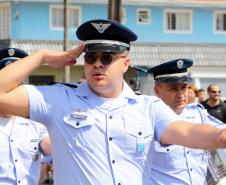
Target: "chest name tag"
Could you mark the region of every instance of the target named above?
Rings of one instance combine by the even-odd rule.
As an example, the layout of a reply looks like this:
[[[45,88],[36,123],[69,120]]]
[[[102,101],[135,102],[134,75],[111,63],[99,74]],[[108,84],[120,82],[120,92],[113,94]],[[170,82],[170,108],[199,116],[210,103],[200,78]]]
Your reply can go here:
[[[39,140],[37,139],[32,139],[29,141],[33,142],[37,142]]]
[[[87,115],[86,112],[80,109],[78,109],[74,111],[71,116],[76,119],[82,120],[86,120],[87,119]]]

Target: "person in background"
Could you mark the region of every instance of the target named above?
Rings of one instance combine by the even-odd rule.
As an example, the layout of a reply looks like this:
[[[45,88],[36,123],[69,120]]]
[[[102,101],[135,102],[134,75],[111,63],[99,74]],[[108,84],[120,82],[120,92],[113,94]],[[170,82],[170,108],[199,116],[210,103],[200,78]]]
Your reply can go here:
[[[157,140],[155,140],[152,158],[150,164],[150,171],[151,185],[166,185],[170,184],[185,185],[206,185],[206,180],[208,161],[208,150],[194,149],[177,145],[163,145]],[[188,59],[177,59],[159,65],[149,69],[148,72],[153,74],[155,82],[154,90],[157,96],[163,100],[180,118],[182,120],[193,122],[194,124],[201,123],[205,124],[207,123],[217,127],[224,127],[224,124],[207,113],[207,111],[201,105],[195,104],[188,104],[189,90],[189,86],[193,93],[194,86],[188,85],[192,80],[186,70],[193,65],[193,61]]]
[[[51,154],[51,149],[50,141],[49,139],[47,130],[44,126],[39,123],[30,120],[15,116],[11,116],[2,112],[1,111],[0,124],[0,184],[4,185],[8,184],[13,185],[37,185],[40,173],[40,154]],[[28,54],[24,51],[17,48],[8,48],[0,50],[0,68],[2,71],[4,67],[18,60],[27,56]],[[17,101],[17,99],[14,100]]]
[[[80,84],[84,82],[86,80],[85,75],[84,73],[81,78],[80,77],[77,83]]]
[[[196,103],[197,103],[197,98],[196,100],[198,93],[198,88],[193,84],[189,84],[188,87],[188,102],[189,104]]]
[[[198,88],[198,102],[202,104],[206,99],[206,93],[204,89],[200,88],[199,90]]]
[[[51,137],[52,151],[54,170],[54,185],[147,185],[151,183],[147,171],[147,156],[152,155],[153,141],[153,137],[163,145],[175,144],[212,150],[226,146],[226,130],[217,128],[203,124],[194,124],[180,120],[176,114],[163,102],[158,98],[145,95],[136,95],[123,78],[130,65],[129,51],[131,42],[137,39],[136,34],[123,25],[115,21],[98,19],[85,22],[79,26],[76,32],[78,39],[84,42],[80,44],[75,48],[69,51],[57,51],[41,50],[3,69],[0,73],[0,112],[14,114],[43,123],[47,128]],[[59,84],[48,86],[21,85],[21,82],[33,72],[44,64],[57,68],[74,65],[83,51],[84,53],[84,68],[86,81],[79,85],[73,87],[69,87],[63,84]]]
[[[128,83],[130,88],[134,91],[137,89],[137,85],[136,80],[135,78],[131,78]]]
[[[138,89],[138,85],[136,79],[135,78],[131,78],[128,83],[129,87],[136,93],[134,94],[140,95],[141,93]]]
[[[207,109],[207,110],[211,115],[220,120],[224,123],[226,123],[226,105],[221,99],[221,91],[218,85],[213,83],[208,86],[207,90],[209,98],[201,104]]]
[[[85,80],[85,78],[81,78],[78,80],[78,84],[80,84],[84,82]]]
[[[53,174],[52,161],[53,163],[52,158],[52,156],[50,155],[41,155],[41,171],[39,180],[38,185],[40,185],[44,183],[53,184]]]

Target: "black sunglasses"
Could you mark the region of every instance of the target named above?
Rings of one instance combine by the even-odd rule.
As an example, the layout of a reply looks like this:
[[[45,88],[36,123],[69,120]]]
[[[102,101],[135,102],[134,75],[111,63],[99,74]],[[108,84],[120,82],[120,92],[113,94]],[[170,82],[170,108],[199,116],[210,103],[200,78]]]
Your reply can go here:
[[[111,64],[111,63],[119,58],[126,58],[126,56],[116,56],[112,53],[103,53],[100,55],[95,54],[97,53],[85,53],[84,57],[85,63],[90,64],[94,64],[97,60],[99,58],[101,63],[104,65],[108,65]]]
[[[211,93],[221,93],[221,91],[211,91]]]

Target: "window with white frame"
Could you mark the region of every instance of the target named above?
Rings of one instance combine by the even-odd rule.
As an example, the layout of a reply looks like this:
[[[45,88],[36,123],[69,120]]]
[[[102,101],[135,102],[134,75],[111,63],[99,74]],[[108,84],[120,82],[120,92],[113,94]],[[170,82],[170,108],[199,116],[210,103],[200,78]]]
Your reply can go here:
[[[9,3],[0,3],[0,39],[9,39],[10,35],[10,7]]]
[[[190,33],[192,29],[192,12],[189,10],[165,10],[165,30],[171,32],[177,32]]]
[[[122,24],[125,24],[127,20],[126,17],[126,9],[125,8],[121,8],[120,13],[120,19]]]
[[[50,27],[53,29],[63,29],[64,25],[64,7],[61,5],[50,5]],[[80,23],[81,11],[80,7],[74,6],[70,6],[69,9],[69,25],[71,28],[78,27],[78,26]]]
[[[220,12],[215,12],[215,31],[218,32],[225,32],[226,34],[226,11],[218,11]]]
[[[137,23],[140,24],[150,24],[151,20],[150,13],[150,9],[137,9]]]

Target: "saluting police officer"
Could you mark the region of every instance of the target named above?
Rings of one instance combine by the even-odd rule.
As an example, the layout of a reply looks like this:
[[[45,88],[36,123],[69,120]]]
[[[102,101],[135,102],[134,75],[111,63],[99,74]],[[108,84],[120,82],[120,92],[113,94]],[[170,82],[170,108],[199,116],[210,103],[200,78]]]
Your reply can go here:
[[[33,121],[19,117],[13,116],[8,115],[1,112],[0,123],[0,184],[3,185],[9,184],[12,185],[37,185],[39,179],[40,171],[40,154],[41,150],[44,154],[50,154],[50,143],[47,130],[44,126],[39,123],[36,123]],[[25,51],[15,48],[7,48],[0,51],[0,69],[28,55]],[[20,97],[18,99],[8,100],[17,102]]]
[[[131,41],[135,41],[137,37],[131,30],[117,22],[109,20],[91,20],[79,26],[76,33],[78,38],[85,42],[71,51],[52,51],[42,50],[11,65],[0,71],[0,111],[25,117],[29,117],[46,125],[51,137],[54,171],[54,185],[61,185],[148,185],[150,180],[146,172],[147,156],[150,148],[153,148],[153,137],[163,144],[177,144],[192,147],[211,149],[226,146],[226,131],[202,124],[192,124],[185,121],[179,121],[176,114],[158,98],[142,95],[136,95],[123,79],[123,75],[127,71],[130,64],[129,52]],[[74,88],[60,84],[49,86],[20,85],[21,81],[44,63],[53,67],[62,67],[75,64],[77,57],[84,51],[84,68],[86,81]]]
[[[206,109],[202,105],[196,104],[188,104],[188,85],[192,80],[188,73],[187,69],[193,65],[193,61],[189,59],[177,59],[163,63],[148,70],[149,73],[153,74],[155,82],[154,88],[156,95],[160,98],[183,120],[195,123],[207,123],[213,125],[213,126],[224,127],[224,124],[207,113]],[[206,150],[194,149],[177,145],[164,146],[157,140],[155,140],[154,145],[154,149],[151,167],[150,176],[152,181],[151,185],[164,185],[168,184],[193,185],[206,185],[206,181],[208,160],[208,153]]]

